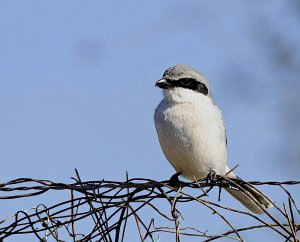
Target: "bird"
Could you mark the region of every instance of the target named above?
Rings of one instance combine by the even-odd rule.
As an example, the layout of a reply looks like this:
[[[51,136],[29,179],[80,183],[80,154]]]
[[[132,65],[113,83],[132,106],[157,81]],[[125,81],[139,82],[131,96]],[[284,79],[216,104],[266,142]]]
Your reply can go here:
[[[167,69],[163,74],[162,78],[155,83],[155,86],[163,90],[163,98],[155,110],[154,119],[156,129],[160,145],[166,158],[179,174],[188,179],[193,181],[207,178],[210,174],[238,181],[243,181],[230,170],[227,164],[227,142],[226,131],[221,111],[214,102],[208,80],[202,73],[187,65],[182,64],[178,64]],[[241,182],[239,186],[226,186],[225,190],[251,211],[256,214],[260,214],[264,213],[266,209],[273,206],[272,201],[255,187],[249,183]]]

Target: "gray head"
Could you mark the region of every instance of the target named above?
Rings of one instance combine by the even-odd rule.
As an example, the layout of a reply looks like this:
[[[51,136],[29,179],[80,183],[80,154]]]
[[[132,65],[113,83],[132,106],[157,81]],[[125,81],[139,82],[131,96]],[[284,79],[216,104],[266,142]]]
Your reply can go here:
[[[164,73],[163,75],[163,79],[162,79],[155,83],[157,84],[155,85],[163,89],[172,89],[178,87],[194,90],[196,92],[202,93],[204,95],[211,97],[211,92],[209,86],[208,79],[201,73],[197,71],[186,65],[180,64],[181,65],[176,65],[167,69]]]

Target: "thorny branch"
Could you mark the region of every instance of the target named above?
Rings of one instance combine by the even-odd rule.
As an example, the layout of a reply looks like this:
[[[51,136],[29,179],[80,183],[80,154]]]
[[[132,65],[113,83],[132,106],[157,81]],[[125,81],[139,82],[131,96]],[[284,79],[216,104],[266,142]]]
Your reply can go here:
[[[136,178],[129,179],[127,174],[124,182],[103,180],[83,182],[76,169],[75,182],[70,184],[58,183],[52,181],[27,178],[20,178],[4,183],[0,183],[0,200],[17,199],[38,196],[49,191],[66,190],[70,192],[70,198],[48,207],[42,203],[34,208],[22,211],[18,211],[10,217],[0,221],[0,241],[12,236],[29,234],[33,235],[41,241],[48,241],[50,237],[55,241],[68,241],[71,237],[73,242],[94,241],[114,242],[125,241],[128,226],[135,226],[137,231],[136,236],[141,241],[159,241],[159,235],[165,233],[174,234],[174,241],[180,242],[182,236],[191,236],[201,238],[205,241],[212,241],[224,238],[230,238],[237,241],[243,241],[243,235],[248,231],[260,229],[268,229],[279,236],[285,241],[299,242],[300,224],[299,225],[300,212],[295,200],[286,187],[290,185],[299,185],[300,181],[270,182],[263,182],[253,181],[248,183],[254,185],[276,186],[286,198],[286,202],[281,205],[274,203],[274,208],[263,216],[256,215],[250,212],[229,207],[208,200],[208,195],[213,187],[223,187],[234,184],[240,188],[242,181],[236,180],[229,181],[217,176],[215,180],[208,182],[204,180],[187,183],[182,181],[175,185],[168,180],[159,182],[150,179]],[[225,230],[218,234],[212,234],[204,227],[200,228],[182,227],[183,216],[178,207],[184,203],[195,203],[205,207],[228,226],[223,226]],[[248,226],[238,227],[231,222],[230,214],[238,214],[246,217],[253,223]],[[153,217],[150,221],[143,216],[145,209],[151,209]],[[157,221],[168,223],[173,222],[168,226],[156,226]],[[89,227],[89,231],[81,231],[82,223]],[[159,206],[164,201],[169,209],[165,210],[165,206]]]

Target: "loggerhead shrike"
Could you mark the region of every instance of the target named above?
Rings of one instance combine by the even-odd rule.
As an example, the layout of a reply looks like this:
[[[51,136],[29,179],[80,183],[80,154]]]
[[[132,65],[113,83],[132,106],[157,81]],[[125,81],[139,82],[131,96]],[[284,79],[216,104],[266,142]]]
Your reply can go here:
[[[155,111],[154,120],[160,144],[163,151],[167,159],[179,174],[190,180],[206,178],[212,172],[217,175],[231,178],[240,179],[227,167],[227,145],[226,134],[222,115],[220,110],[214,103],[209,85],[208,80],[203,74],[185,65],[177,65],[167,69],[164,73],[162,79],[156,82],[155,86],[163,89],[163,98]],[[272,202],[256,188],[248,184],[242,184],[243,191],[233,187],[226,187],[225,189],[251,211],[259,214],[263,213],[262,207],[267,208],[272,207]]]

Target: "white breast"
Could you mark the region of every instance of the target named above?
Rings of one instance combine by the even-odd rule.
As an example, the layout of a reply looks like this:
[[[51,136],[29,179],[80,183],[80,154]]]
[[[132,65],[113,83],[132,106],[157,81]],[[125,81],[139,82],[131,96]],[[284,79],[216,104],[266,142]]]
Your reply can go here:
[[[170,92],[168,92],[155,111],[155,124],[161,146],[166,157],[176,170],[182,173],[183,177],[193,180],[194,175],[198,179],[206,177],[210,170],[214,171],[219,175],[224,175],[227,161],[227,155],[225,129],[221,113],[217,106],[213,104],[212,100],[208,97],[197,93],[196,99],[194,96],[189,100],[182,98],[175,93],[170,96]]]

